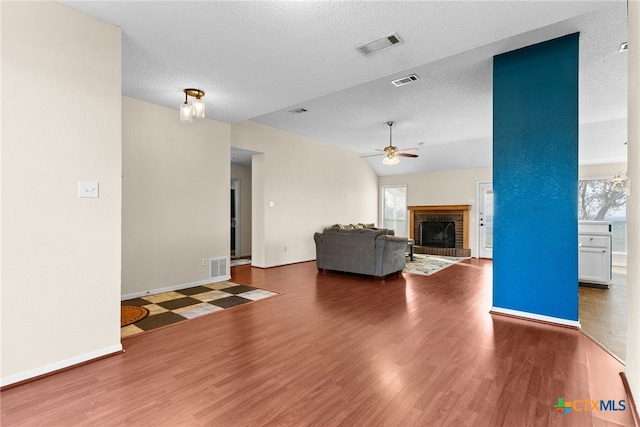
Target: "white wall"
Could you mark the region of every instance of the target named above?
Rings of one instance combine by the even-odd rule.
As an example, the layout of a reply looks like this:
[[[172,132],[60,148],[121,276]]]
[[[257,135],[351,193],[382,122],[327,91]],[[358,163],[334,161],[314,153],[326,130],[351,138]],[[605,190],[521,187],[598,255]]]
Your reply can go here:
[[[193,123],[181,123],[176,110],[127,97],[122,98],[123,121],[122,135],[123,143],[122,276],[122,293],[124,298],[152,290],[180,287],[187,287],[207,280],[209,276],[208,266],[202,266],[202,258],[229,256],[230,172],[230,125],[209,119],[194,119]]]
[[[239,228],[235,231],[240,233],[240,249],[236,248],[236,256],[250,256],[252,252],[251,232],[252,216],[252,171],[250,166],[242,166],[231,164],[231,178],[239,179],[240,191],[240,197]]]
[[[312,233],[334,223],[377,222],[377,176],[366,161],[356,153],[324,143],[253,122],[247,121],[232,125],[231,136],[233,146],[263,153],[253,157],[252,182],[253,208],[252,265],[262,267],[268,267],[315,259],[315,246]],[[273,201],[273,207],[268,206]]]
[[[598,178],[613,178],[615,174],[619,172],[623,172],[627,171],[627,163],[612,163],[608,164],[586,165],[581,165],[579,168],[579,179]]]
[[[640,265],[637,261],[640,257],[640,119],[640,55],[640,0],[629,0],[628,5],[628,28],[629,33],[628,46],[628,97],[628,171],[630,194],[627,207],[628,229],[628,259],[636,262],[628,262],[628,317],[626,363],[625,371],[629,381],[636,403],[640,403]]]
[[[54,2],[2,2],[2,143],[1,171],[2,175],[2,385],[10,384],[120,350],[120,316],[121,102],[120,30]],[[99,181],[99,198],[78,198],[78,181]]]
[[[380,186],[407,184],[407,206],[450,205],[464,205],[471,204],[469,231],[469,244],[472,256],[477,257],[477,222],[476,218],[477,212],[477,182],[492,182],[492,169],[488,168],[481,169],[469,169],[450,171],[379,177]]]

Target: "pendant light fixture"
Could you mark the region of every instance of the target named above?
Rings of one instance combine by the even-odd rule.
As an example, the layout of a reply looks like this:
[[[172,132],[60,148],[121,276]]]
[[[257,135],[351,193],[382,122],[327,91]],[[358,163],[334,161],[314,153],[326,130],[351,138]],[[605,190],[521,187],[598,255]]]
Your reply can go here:
[[[183,90],[185,94],[185,99],[184,103],[180,107],[180,119],[182,122],[189,123],[193,121],[193,117],[200,118],[205,118],[205,104],[202,98],[205,94],[205,92],[198,89],[188,88]],[[188,97],[190,96],[196,98],[191,106],[188,102]]]
[[[611,182],[616,186],[621,186],[625,185],[628,181],[627,172],[623,172],[619,171],[621,172],[616,173],[614,177],[612,178]]]
[[[614,184],[614,189],[617,190],[625,189],[626,191],[626,186],[628,182],[628,177],[627,172],[618,171],[611,180],[611,183]],[[628,141],[625,141],[624,144],[626,146],[628,145]]]

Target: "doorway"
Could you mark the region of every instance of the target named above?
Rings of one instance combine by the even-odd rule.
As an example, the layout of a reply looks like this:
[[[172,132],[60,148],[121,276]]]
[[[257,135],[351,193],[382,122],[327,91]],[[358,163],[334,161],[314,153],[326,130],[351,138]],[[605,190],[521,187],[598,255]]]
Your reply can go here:
[[[493,255],[493,202],[494,196],[492,182],[478,182],[478,192],[477,196],[478,204],[477,222],[478,226],[478,257],[492,259]]]
[[[240,208],[239,204],[240,198],[240,180],[231,178],[230,201],[230,256],[232,259],[241,254],[240,241]]]
[[[615,177],[606,176],[580,177],[578,188],[578,221],[606,221],[611,226],[611,252],[610,264],[611,283],[605,288],[582,282],[579,283],[579,317],[582,330],[613,355],[622,360],[626,358],[627,326],[627,211],[626,207],[628,191],[626,180],[616,181]]]

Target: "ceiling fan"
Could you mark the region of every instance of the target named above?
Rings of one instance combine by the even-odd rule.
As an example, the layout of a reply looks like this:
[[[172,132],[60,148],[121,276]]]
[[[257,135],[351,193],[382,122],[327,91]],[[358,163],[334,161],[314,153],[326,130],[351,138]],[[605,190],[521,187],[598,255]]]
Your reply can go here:
[[[409,153],[408,151],[418,151],[418,149],[414,148],[402,150],[398,149],[398,147],[392,145],[392,128],[394,124],[393,120],[386,123],[389,126],[390,138],[389,146],[386,147],[382,150],[377,150],[384,152],[373,154],[359,156],[362,157],[368,157],[379,156],[384,155],[383,163],[386,165],[393,165],[398,163],[399,161],[398,157],[404,157],[417,158],[418,154]]]

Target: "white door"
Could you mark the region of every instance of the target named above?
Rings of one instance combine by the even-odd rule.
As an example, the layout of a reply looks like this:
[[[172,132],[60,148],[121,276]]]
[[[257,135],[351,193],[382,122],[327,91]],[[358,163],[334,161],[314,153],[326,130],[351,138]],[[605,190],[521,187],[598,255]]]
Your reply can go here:
[[[493,207],[494,195],[492,186],[492,182],[480,182],[478,185],[478,215],[477,219],[478,229],[478,258],[492,258],[493,248]]]

